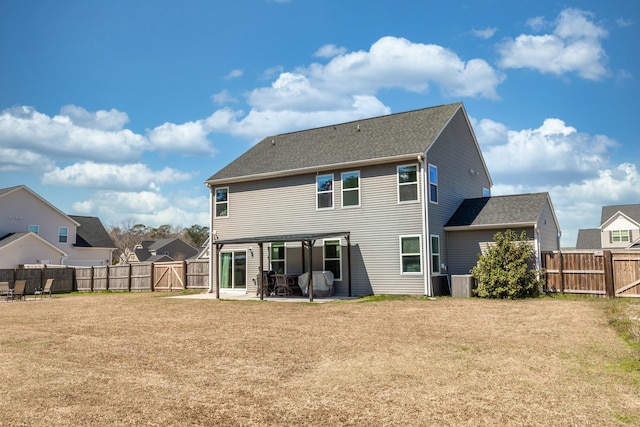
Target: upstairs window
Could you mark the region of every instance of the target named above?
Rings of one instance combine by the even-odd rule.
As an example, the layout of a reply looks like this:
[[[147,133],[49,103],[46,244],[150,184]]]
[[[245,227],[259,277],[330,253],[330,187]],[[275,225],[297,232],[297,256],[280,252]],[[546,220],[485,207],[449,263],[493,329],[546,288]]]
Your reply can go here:
[[[483,197],[490,197],[491,195],[490,189],[486,188],[483,187]]]
[[[422,272],[421,265],[421,239],[419,235],[413,236],[400,236],[401,262],[401,274],[418,274]]]
[[[285,242],[275,242],[271,244],[271,270],[278,274],[286,274],[285,253]]]
[[[39,234],[39,225],[29,225],[28,227],[28,231],[31,232],[33,232],[35,234]]]
[[[221,188],[215,188],[215,217],[227,217],[229,212],[228,211],[228,187]]]
[[[418,201],[418,172],[417,174],[418,167],[415,165],[408,165],[398,166],[397,170],[398,184],[398,200],[400,203],[405,202]]]
[[[356,207],[360,206],[360,174],[358,170],[353,172],[348,172],[342,173],[342,207]]]
[[[434,203],[438,203],[438,170],[436,166],[429,164],[429,198],[430,202]]]
[[[317,197],[317,209],[329,209],[333,208],[333,175],[322,175],[316,177]]]
[[[324,249],[323,253],[324,261],[324,269],[332,272],[334,276],[334,280],[341,280],[341,247],[340,240],[325,240],[324,243]]]
[[[629,230],[612,230],[611,232],[612,242],[628,242],[630,241]]]
[[[67,243],[68,239],[68,228],[66,227],[59,227],[58,239],[59,243]]]

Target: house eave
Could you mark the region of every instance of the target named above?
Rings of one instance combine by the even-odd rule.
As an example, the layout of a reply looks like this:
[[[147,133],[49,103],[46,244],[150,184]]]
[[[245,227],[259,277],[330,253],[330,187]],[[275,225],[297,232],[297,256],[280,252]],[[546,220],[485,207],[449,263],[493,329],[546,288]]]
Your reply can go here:
[[[366,167],[367,166],[397,162],[415,160],[417,161],[418,157],[424,155],[424,153],[415,153],[390,157],[369,159],[363,160],[313,166],[302,168],[248,175],[224,178],[206,180],[205,184],[212,186],[223,185],[233,183],[247,182],[272,178],[276,178],[293,176],[326,171],[331,170]]]
[[[446,231],[465,231],[486,230],[490,230],[514,228],[518,228],[535,227],[537,223],[533,222],[525,222],[521,223],[512,223],[490,224],[474,225],[452,226],[445,226],[444,229]]]

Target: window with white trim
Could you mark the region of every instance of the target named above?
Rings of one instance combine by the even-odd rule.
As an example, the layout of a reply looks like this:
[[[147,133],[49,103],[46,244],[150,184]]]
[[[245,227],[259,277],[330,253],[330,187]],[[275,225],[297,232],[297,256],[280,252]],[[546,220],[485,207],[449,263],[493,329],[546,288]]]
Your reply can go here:
[[[437,166],[430,164],[428,165],[429,173],[429,201],[433,203],[438,203],[438,171]]]
[[[360,207],[360,171],[342,172],[342,207]]]
[[[271,244],[270,259],[271,257],[271,270],[278,274],[286,274],[285,246],[285,242],[275,242]]]
[[[28,231],[31,232],[33,232],[35,234],[39,234],[39,225],[29,225],[28,227]]]
[[[440,273],[440,244],[440,237],[437,235],[431,235],[431,265],[433,273]]]
[[[401,274],[422,274],[421,255],[421,237],[418,235],[412,235],[410,236],[400,236],[400,246],[401,268]]]
[[[333,182],[334,178],[332,173],[329,175],[320,175],[316,177],[317,199],[317,209],[333,209]]]
[[[68,227],[59,227],[58,238],[59,243],[67,243],[68,241]]]
[[[215,188],[215,217],[219,218],[224,217],[228,217],[229,213],[228,208],[229,208],[228,195],[228,191],[229,191],[228,187]]]
[[[612,242],[628,242],[630,241],[629,230],[612,230],[611,232],[611,236]]]
[[[341,266],[342,262],[341,257],[341,245],[340,240],[324,240],[323,257],[323,261],[324,269],[332,272],[334,276],[334,280],[341,281]]]
[[[411,165],[402,165],[397,167],[398,191],[398,201],[399,203],[416,201],[419,200],[418,181],[418,167],[416,163]]]
[[[485,197],[490,197],[491,195],[490,189],[486,188],[483,187],[483,194],[482,192],[484,198]]]

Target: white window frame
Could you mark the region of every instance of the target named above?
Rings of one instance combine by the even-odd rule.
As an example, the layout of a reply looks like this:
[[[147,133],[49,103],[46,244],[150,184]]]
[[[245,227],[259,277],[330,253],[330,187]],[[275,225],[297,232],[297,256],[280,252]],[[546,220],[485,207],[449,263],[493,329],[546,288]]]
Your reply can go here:
[[[333,173],[330,174],[316,175],[316,210],[333,210],[335,205],[334,189],[335,185],[335,177]],[[319,179],[329,177],[331,178],[331,190],[321,190],[317,187],[319,187]],[[319,207],[319,196],[322,194],[329,194],[331,199],[331,205],[326,207]]]
[[[334,274],[334,281],[341,281],[342,279],[343,268],[342,257],[342,244],[341,239],[327,239],[323,241],[323,246],[322,250],[323,258],[323,269],[328,270],[326,267],[326,261],[338,261],[339,269],[340,273],[340,277],[336,277]],[[326,247],[328,242],[337,242],[338,249],[339,253],[339,257],[335,258],[326,258]]]
[[[614,243],[626,243],[630,242],[630,234],[629,230],[611,230],[611,242]],[[616,236],[617,233],[617,238]]]
[[[397,202],[400,204],[411,203],[415,203],[420,201],[420,189],[419,184],[420,176],[420,169],[418,163],[408,164],[398,165],[396,169],[397,198]],[[413,167],[415,168],[416,181],[400,183],[400,168]],[[416,189],[416,198],[411,200],[401,200],[401,192],[400,190],[402,186],[410,186],[415,185]]]
[[[401,275],[422,275],[423,271],[422,242],[421,235],[418,234],[414,235],[403,235],[399,236],[399,250],[400,272]],[[419,271],[410,271],[404,272],[404,264],[403,260],[405,256],[411,256],[413,257],[418,256],[419,260]],[[409,238],[417,238],[418,242],[419,252],[415,253],[403,253],[403,239],[407,239]]]
[[[68,227],[60,226],[58,230],[58,243],[68,243],[69,229]]]
[[[39,225],[28,225],[28,230],[29,232],[33,232],[34,234],[39,235]]]
[[[432,164],[428,164],[428,182],[429,180],[428,186],[429,202],[434,204],[438,204],[439,198],[439,186],[438,167]],[[433,199],[432,194],[432,187],[435,188],[435,200]],[[435,182],[432,181],[432,169],[435,173]]]
[[[432,273],[437,274],[441,274],[441,241],[440,236],[435,234],[430,234],[430,245],[431,261]],[[438,240],[437,241],[438,251],[436,252],[433,251],[434,244],[433,243],[434,239]],[[437,256],[437,262],[435,261]]]
[[[214,190],[214,218],[229,218],[229,187],[215,187]],[[218,206],[226,203],[226,215],[218,215]],[[226,191],[226,200],[222,201],[218,201],[218,190],[222,191],[222,190]]]
[[[341,204],[342,202],[342,208],[356,208],[361,206],[361,176],[359,170],[344,172],[341,175],[341,183],[342,199]],[[351,188],[344,188],[345,175],[352,175],[354,174],[358,175],[357,176],[358,183],[357,187]],[[357,204],[351,205],[344,205],[345,195],[348,192],[357,192],[358,198]]]
[[[283,266],[283,274],[287,274],[286,250],[286,242],[273,242],[270,244],[269,251],[269,264],[270,268],[272,271],[276,271],[273,267],[273,262],[282,262]],[[273,256],[273,247],[277,245],[279,246],[281,245],[283,249],[283,252],[284,258],[280,259],[274,259]]]
[[[483,193],[483,197],[491,197],[491,193],[490,189],[483,187],[482,191]]]

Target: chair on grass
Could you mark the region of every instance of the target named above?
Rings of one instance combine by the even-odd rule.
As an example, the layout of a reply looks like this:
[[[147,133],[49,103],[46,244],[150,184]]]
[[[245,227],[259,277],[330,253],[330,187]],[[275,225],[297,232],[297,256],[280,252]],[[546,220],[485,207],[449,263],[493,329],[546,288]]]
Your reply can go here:
[[[275,285],[274,290],[275,295],[280,296],[287,296],[291,294],[291,289],[287,280],[286,275],[282,274],[276,274],[276,281]]]
[[[0,298],[4,297],[7,302],[10,299],[11,295],[11,291],[9,286],[9,282],[0,282]]]
[[[18,300],[23,299],[21,300],[26,300],[25,296],[26,280],[16,280],[14,284],[13,297],[14,301],[17,297]]]
[[[52,287],[54,280],[55,279],[50,278],[48,279],[47,279],[45,284],[44,289],[36,289],[34,292],[34,299],[37,295],[41,295],[41,300],[44,294],[48,294],[50,298],[51,296],[52,298]]]

